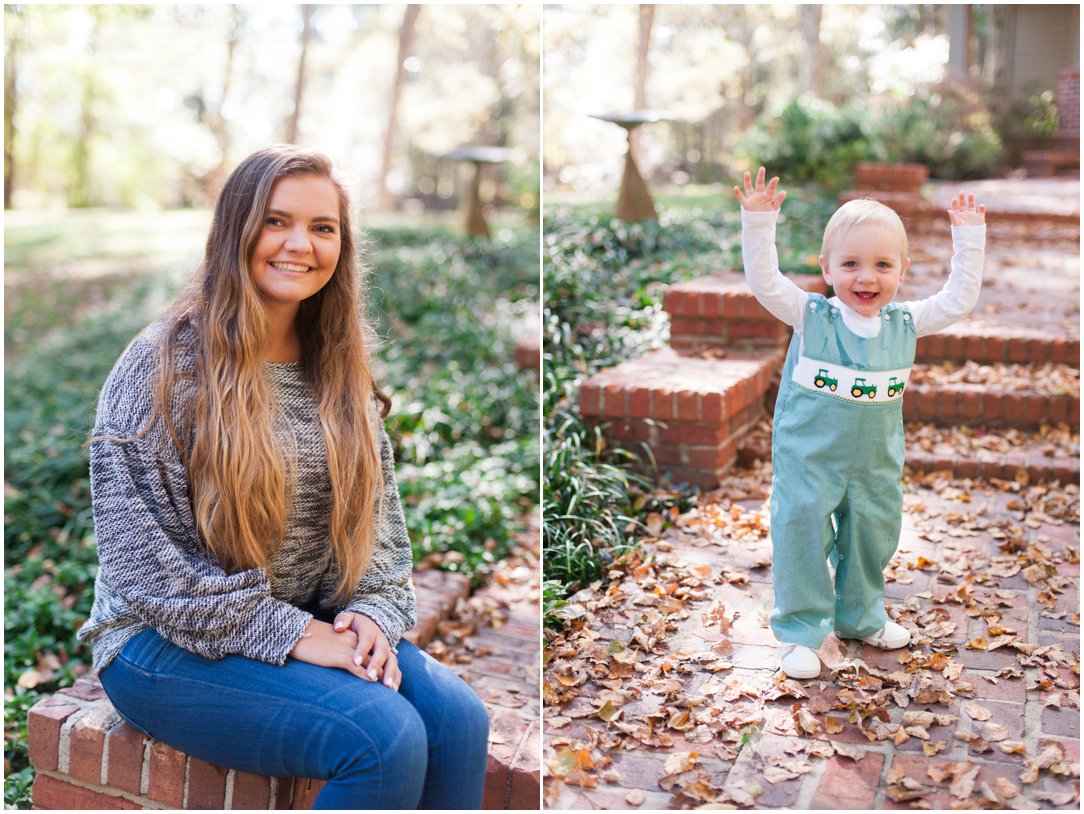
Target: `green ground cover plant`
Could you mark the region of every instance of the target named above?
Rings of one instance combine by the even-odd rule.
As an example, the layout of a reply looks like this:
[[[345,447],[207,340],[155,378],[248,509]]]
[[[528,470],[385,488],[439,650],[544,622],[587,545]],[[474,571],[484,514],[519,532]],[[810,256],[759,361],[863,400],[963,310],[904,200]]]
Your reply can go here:
[[[549,208],[545,214],[543,249],[544,302],[543,307],[543,607],[547,629],[559,629],[562,623],[555,612],[569,595],[590,583],[633,546],[648,514],[684,504],[692,492],[678,485],[672,490],[658,490],[647,475],[653,467],[649,452],[610,447],[598,426],[587,424],[577,412],[579,385],[594,373],[664,345],[668,339],[668,319],[661,307],[668,285],[719,271],[740,268],[740,210],[728,191],[719,191],[707,203],[700,193],[684,204],[680,196],[660,196],[660,221],[633,225],[600,213],[613,204]],[[834,207],[834,198],[817,188],[798,189],[788,184],[788,197],[779,232],[780,263],[786,270],[818,273],[817,258],[822,230]]]
[[[378,351],[377,381],[394,402],[387,429],[397,445],[398,475],[416,560],[468,574],[475,583],[511,548],[522,517],[538,499],[537,378],[513,365],[514,340],[538,323],[538,230],[502,227],[492,242],[475,242],[440,227],[373,228],[367,236],[367,261],[371,267],[370,308],[382,345]],[[191,259],[138,258],[127,273],[81,279],[35,255],[41,232],[27,221],[10,241],[6,310],[5,465],[5,801],[8,806],[28,808],[32,771],[27,758],[26,712],[41,696],[70,685],[90,668],[90,652],[74,639],[92,604],[97,561],[91,516],[86,440],[93,421],[98,391],[125,344],[166,304],[192,266]],[[108,264],[109,249],[100,247],[97,256],[83,245],[86,264]],[[188,231],[201,246],[201,221]],[[132,216],[128,232],[142,230],[138,216]],[[52,220],[47,228],[54,238],[58,227]]]

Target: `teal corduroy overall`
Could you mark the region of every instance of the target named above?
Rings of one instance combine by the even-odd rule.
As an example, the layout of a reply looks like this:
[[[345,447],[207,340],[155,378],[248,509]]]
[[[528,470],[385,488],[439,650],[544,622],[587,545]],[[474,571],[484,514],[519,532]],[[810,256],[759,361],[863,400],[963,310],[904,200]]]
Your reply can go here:
[[[878,632],[888,619],[883,606],[884,571],[898,544],[902,520],[902,472],[905,448],[902,419],[902,395],[916,352],[916,333],[910,311],[894,303],[881,309],[881,330],[875,338],[862,338],[848,330],[838,309],[821,295],[809,295],[802,336],[794,335],[786,359],[774,417],[771,522],[775,603],[769,622],[778,641],[818,648],[833,629],[840,637],[859,638]],[[835,566],[834,584],[827,564]]]

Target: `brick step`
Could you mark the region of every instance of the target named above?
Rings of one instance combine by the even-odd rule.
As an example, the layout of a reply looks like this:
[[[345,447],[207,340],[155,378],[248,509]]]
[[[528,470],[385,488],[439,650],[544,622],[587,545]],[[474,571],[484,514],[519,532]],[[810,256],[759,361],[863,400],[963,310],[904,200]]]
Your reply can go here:
[[[722,347],[751,350],[786,347],[792,330],[773,316],[755,299],[747,284],[743,273],[735,271],[714,274],[671,285],[664,295],[664,309],[670,316],[670,347],[677,349],[691,349],[699,347]],[[800,287],[812,293],[826,294],[827,286],[820,274],[786,275]]]
[[[782,351],[728,352],[716,358],[706,355],[683,355],[668,347],[596,374],[580,387],[580,414],[603,427],[606,437],[617,445],[635,449],[646,443],[654,456],[660,474],[667,474],[673,483],[686,482],[709,489],[718,483],[722,474],[735,462],[740,438],[763,417],[764,395],[783,360]]]
[[[964,366],[915,364],[904,398],[904,413],[908,420],[930,422],[950,426],[962,424],[1002,427],[1038,428],[1044,424],[1066,424],[1074,428],[1080,427],[1079,368],[1049,363],[1038,367],[1001,364],[982,365],[969,361]]]
[[[906,469],[912,472],[945,472],[956,478],[971,478],[1013,480],[1025,479],[1029,482],[1057,482],[1067,485],[1080,483],[1079,436],[1063,427],[1053,433],[1023,433],[1017,430],[988,433],[970,428],[954,431],[910,421],[905,427],[907,443]],[[738,465],[750,466],[757,461],[771,461],[771,421],[766,419],[744,436],[739,449]]]
[[[670,346],[681,351],[723,347],[739,349],[785,348],[791,337],[791,329],[767,312],[753,296],[740,272],[726,272],[675,284],[666,289],[664,308],[670,316]],[[919,362],[972,361],[984,363],[1064,363],[1080,367],[1080,338],[1033,328],[1005,326],[978,326],[965,321],[936,334],[920,338],[916,357]],[[791,275],[790,279],[808,292],[825,294],[828,288],[820,275]]]
[[[324,781],[301,778],[272,778],[217,767],[149,739],[121,719],[95,679],[79,679],[76,684],[38,702],[28,713],[29,754],[36,773],[32,794],[35,809],[144,809],[167,808],[202,809],[309,809]],[[418,625],[405,636],[421,648],[431,644],[441,624],[469,592],[469,579],[462,575],[422,569],[414,574],[418,605]],[[512,777],[523,775],[522,766],[511,766],[491,753],[487,774],[486,801],[507,808],[512,791],[521,795],[512,801],[523,801],[522,782],[513,788]],[[483,696],[491,715],[503,712]],[[536,623],[530,634],[537,650],[538,632]],[[526,725],[520,739],[526,743],[531,736]],[[474,672],[467,671],[467,677],[474,683]],[[513,757],[530,752],[521,748]],[[537,669],[533,683],[537,695]],[[478,670],[484,684],[484,670]]]
[[[1080,366],[1080,337],[1070,337],[1022,327],[1001,326],[977,327],[963,321],[939,333],[920,338],[917,345],[916,361],[924,363],[957,362],[1036,364],[1053,363]]]

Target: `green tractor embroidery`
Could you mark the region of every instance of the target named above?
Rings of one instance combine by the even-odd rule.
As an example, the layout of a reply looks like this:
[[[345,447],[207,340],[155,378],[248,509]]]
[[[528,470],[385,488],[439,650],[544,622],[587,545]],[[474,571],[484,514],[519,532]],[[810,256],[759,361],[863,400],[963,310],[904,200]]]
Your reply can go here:
[[[875,398],[877,391],[876,385],[868,385],[864,377],[857,377],[853,385],[851,391],[852,396],[859,399],[862,395],[866,395],[871,399]]]
[[[887,390],[887,396],[892,397],[899,393],[901,393],[905,390],[906,382],[901,382],[895,377],[891,377]]]
[[[828,386],[830,390],[834,392],[837,388],[838,384],[838,380],[829,377],[827,369],[819,369],[816,377],[814,381],[816,387],[821,388]]]

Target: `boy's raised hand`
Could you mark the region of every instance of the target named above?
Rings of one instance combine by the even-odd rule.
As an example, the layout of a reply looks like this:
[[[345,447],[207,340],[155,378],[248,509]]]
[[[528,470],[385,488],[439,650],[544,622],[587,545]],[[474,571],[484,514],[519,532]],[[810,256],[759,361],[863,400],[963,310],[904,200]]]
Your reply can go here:
[[[773,177],[765,186],[765,178],[766,172],[764,167],[760,167],[757,174],[755,186],[751,183],[751,174],[748,170],[744,174],[744,195],[738,185],[733,188],[734,194],[746,211],[761,211],[778,210],[786,196],[786,192],[781,191],[777,195],[775,191],[779,181],[779,177]]]
[[[951,207],[948,211],[951,225],[956,226],[966,226],[981,225],[985,223],[985,205],[975,206],[974,194],[965,195],[961,190],[958,196],[952,200]]]

